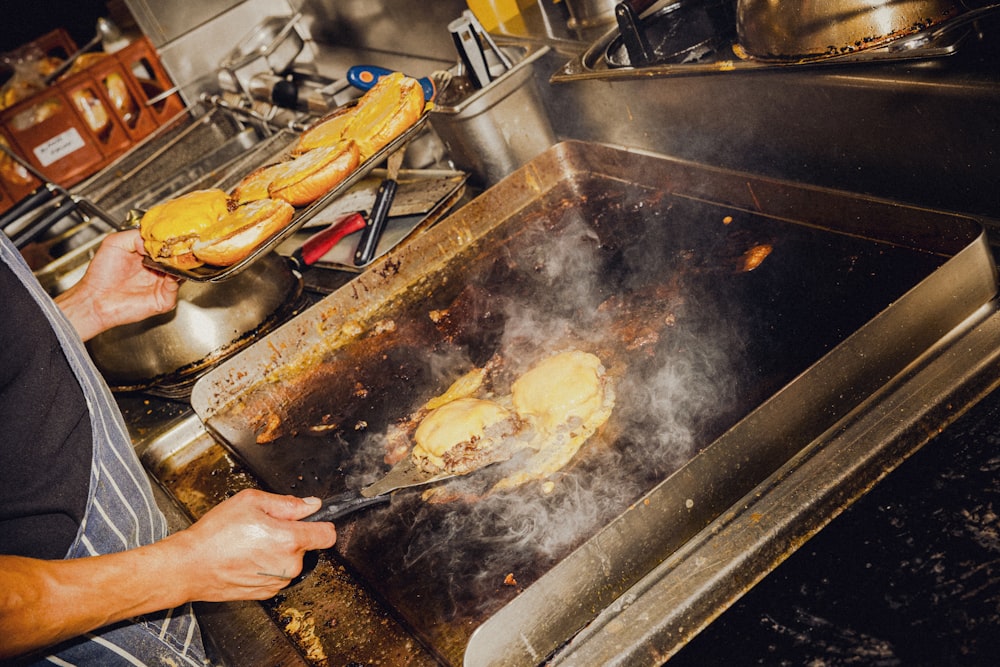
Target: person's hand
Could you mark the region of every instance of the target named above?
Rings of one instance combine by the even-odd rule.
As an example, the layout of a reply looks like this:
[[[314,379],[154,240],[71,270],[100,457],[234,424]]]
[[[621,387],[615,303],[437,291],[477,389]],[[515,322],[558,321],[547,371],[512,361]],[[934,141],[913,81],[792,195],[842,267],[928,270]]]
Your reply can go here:
[[[304,552],[311,550],[330,548],[336,541],[336,531],[332,523],[299,521],[320,509],[320,500],[315,498],[305,499],[292,496],[276,495],[255,490],[244,490],[213,508],[191,527],[172,536],[163,542],[179,549],[177,556],[184,565],[185,581],[176,584],[188,587],[187,599],[212,602],[271,598],[302,571]]]
[[[179,283],[176,278],[150,269],[143,264],[142,259],[145,253],[139,231],[134,229],[108,235],[99,247],[80,281],[58,297],[56,301],[85,341],[112,327],[139,321],[151,316],[171,310],[176,304]]]
[[[192,601],[212,602],[266,599],[276,594],[301,572],[304,551],[331,547],[337,538],[333,523],[299,521],[320,509],[320,501],[246,490],[214,507],[192,526],[147,546],[98,556],[61,560],[47,560],[0,555],[0,661],[86,633],[96,628]]]

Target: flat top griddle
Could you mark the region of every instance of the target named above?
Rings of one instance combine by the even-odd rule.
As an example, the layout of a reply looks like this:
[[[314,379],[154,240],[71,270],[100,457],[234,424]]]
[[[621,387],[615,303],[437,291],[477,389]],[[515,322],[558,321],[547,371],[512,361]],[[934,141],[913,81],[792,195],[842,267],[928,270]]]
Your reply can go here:
[[[549,352],[573,346],[599,355],[614,379],[618,401],[609,423],[554,480],[551,490],[535,483],[510,492],[489,494],[489,482],[505,472],[502,466],[449,483],[455,502],[431,505],[416,491],[398,492],[388,507],[368,511],[340,525],[336,555],[444,664],[534,664],[567,640],[590,618],[753,486],[929,347],[996,292],[993,268],[977,225],[967,219],[779,183],[605,146],[568,142],[548,151],[353,282],[197,383],[191,402],[202,419],[269,488],[279,492],[327,495],[366,484],[385,472],[385,432],[460,374],[499,355],[512,377]],[[634,518],[637,504],[660,512],[653,523]],[[605,567],[590,560],[595,547],[606,555]],[[922,314],[911,305],[922,299],[935,311]]]

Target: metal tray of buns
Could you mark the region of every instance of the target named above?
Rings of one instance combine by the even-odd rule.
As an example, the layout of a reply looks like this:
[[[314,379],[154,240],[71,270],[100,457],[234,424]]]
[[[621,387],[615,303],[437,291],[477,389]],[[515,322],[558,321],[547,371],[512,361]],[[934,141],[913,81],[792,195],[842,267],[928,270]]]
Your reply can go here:
[[[158,262],[149,257],[144,257],[144,263],[149,267],[184,279],[201,282],[222,282],[234,276],[274,249],[298,230],[320,211],[348,190],[394,152],[401,149],[422,130],[427,118],[426,110],[409,128],[363,162],[341,182],[322,196],[305,207],[297,208],[290,223],[269,237],[242,260],[229,266],[205,265],[191,269],[182,269]],[[200,188],[218,188],[228,192],[241,180],[254,169],[282,161],[290,156],[294,139],[299,135],[290,131],[281,131],[288,136],[288,141],[267,142],[269,147],[279,146],[277,152],[267,151],[251,151],[246,160],[238,160],[213,182],[200,182]]]

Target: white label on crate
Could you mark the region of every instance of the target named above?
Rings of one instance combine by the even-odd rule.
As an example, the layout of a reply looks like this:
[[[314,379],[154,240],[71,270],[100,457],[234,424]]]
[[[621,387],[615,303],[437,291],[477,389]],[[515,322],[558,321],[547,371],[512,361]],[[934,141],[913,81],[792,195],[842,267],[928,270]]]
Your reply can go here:
[[[44,143],[34,148],[33,152],[43,167],[47,166],[79,149],[83,148],[87,145],[76,128],[70,128],[65,131],[53,137]]]

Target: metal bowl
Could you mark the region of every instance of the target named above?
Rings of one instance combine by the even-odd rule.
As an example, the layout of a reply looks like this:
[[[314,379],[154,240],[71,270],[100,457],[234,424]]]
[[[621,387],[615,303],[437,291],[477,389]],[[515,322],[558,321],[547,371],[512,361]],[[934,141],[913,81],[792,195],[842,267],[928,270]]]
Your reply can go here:
[[[119,391],[142,390],[158,387],[182,387],[210,368],[246,346],[280,319],[279,313],[296,302],[301,291],[301,280],[290,268],[286,260],[275,253],[271,253],[231,279],[220,283],[184,282],[180,287],[177,306],[173,311],[132,324],[120,326],[102,333],[90,340],[87,345],[94,362],[112,388]]]
[[[800,0],[737,0],[737,28],[738,48],[747,58],[790,62],[831,57],[879,46],[915,33],[960,14],[964,11],[963,3],[955,0],[825,0],[821,2],[804,2]]]

